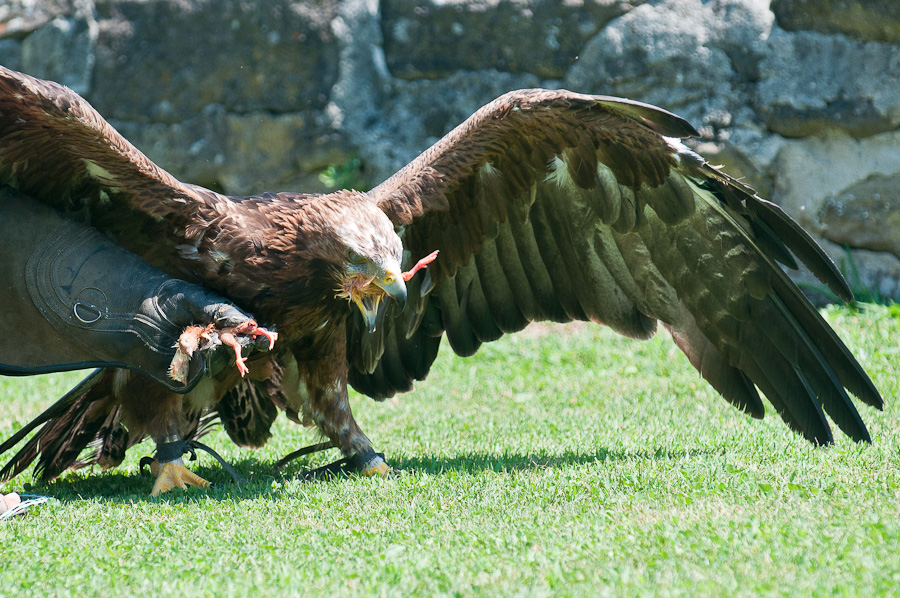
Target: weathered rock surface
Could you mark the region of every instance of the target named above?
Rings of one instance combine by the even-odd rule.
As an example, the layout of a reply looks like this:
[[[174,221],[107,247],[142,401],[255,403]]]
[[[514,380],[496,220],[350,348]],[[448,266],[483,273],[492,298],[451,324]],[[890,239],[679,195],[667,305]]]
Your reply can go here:
[[[177,0],[158,0],[151,2],[97,2],[99,30],[92,102],[100,112],[112,118],[148,122],[177,122],[211,104],[221,104],[229,112],[244,114],[251,112],[281,113],[324,108],[337,75],[337,56],[339,49],[330,28],[337,2],[293,2],[289,0],[269,0],[262,11],[254,4],[228,0],[188,2]]]
[[[900,4],[893,0],[868,0],[864,1],[844,0],[773,0],[772,8],[782,28],[793,31],[813,30],[825,33],[842,33],[865,40],[900,43]]]
[[[0,35],[7,36],[26,36],[45,24],[62,15],[71,14],[79,0],[6,0],[0,6]]]
[[[530,73],[540,77],[562,79],[573,60],[588,41],[613,19],[647,0],[599,0],[583,2],[560,2],[556,0],[528,0],[484,1],[453,0],[438,2],[423,2],[419,0],[386,0],[381,6],[385,56],[388,68],[395,77],[412,80],[445,77],[461,70],[478,71],[487,67],[508,73]]]
[[[769,130],[790,137],[805,137],[835,128],[844,130],[857,137],[864,137],[881,132],[896,130],[900,124],[900,79],[896,75],[900,70],[900,49],[896,45],[852,40],[845,37],[811,32],[789,33],[777,30],[768,38],[768,51],[760,63],[760,81],[758,87],[759,112]]]
[[[92,2],[88,0],[74,0],[64,4],[54,2],[38,13],[30,12],[34,17],[33,24],[48,20],[21,41],[20,68],[38,77],[55,80],[68,86],[80,93],[88,93],[91,89],[96,44],[98,31]]]
[[[828,198],[820,208],[817,216],[821,229],[828,239],[838,244],[900,255],[900,198],[897,191],[900,187],[900,173],[889,176],[874,174],[861,182],[853,185],[834,197]],[[880,226],[872,226],[873,222],[880,223]]]
[[[364,166],[359,178],[373,184],[392,173],[487,101],[512,88],[540,86],[631,97],[662,106],[690,119],[702,134],[693,146],[783,206],[824,242],[857,278],[854,284],[900,300],[900,4],[892,0],[563,0],[273,0],[262,4],[232,0],[8,0],[0,5],[0,64],[65,83],[83,95],[141,149],[180,178],[235,193],[277,189],[322,190],[319,173],[331,164],[344,165],[357,155]]]

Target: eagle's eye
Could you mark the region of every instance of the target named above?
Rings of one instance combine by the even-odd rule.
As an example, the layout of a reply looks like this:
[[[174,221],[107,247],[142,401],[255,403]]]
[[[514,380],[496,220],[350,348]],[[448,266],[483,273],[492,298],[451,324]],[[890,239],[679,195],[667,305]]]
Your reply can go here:
[[[347,258],[351,263],[358,264],[366,263],[367,259],[352,249],[348,248],[347,253]]]

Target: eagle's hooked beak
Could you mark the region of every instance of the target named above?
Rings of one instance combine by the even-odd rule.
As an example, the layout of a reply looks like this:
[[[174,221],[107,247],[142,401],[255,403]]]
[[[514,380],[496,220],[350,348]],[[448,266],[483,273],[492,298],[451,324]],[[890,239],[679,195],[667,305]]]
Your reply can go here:
[[[382,295],[375,293],[353,295],[352,299],[359,309],[366,323],[368,332],[371,333],[375,331],[376,327],[378,311]]]
[[[376,286],[382,292],[374,291],[353,293],[351,298],[359,309],[366,323],[367,329],[371,333],[376,330],[378,311],[383,295],[387,295],[394,299],[402,311],[405,304],[407,296],[406,286],[401,273],[388,269],[383,276],[376,276],[370,284]]]
[[[405,305],[407,297],[407,291],[404,278],[401,272],[388,269],[380,280],[376,278],[373,282],[382,289],[385,293],[396,301],[401,312]]]
[[[358,273],[343,283],[338,296],[349,298],[358,306],[370,333],[375,331],[377,323],[378,309],[381,300],[384,295],[388,295],[396,301],[400,310],[404,309],[407,298],[407,289],[405,283],[413,277],[417,271],[425,268],[438,257],[437,250],[419,260],[408,272],[402,272],[400,268],[387,267],[382,274],[368,274],[362,279]],[[357,264],[362,263],[362,257],[352,261]],[[380,292],[370,288],[371,284],[375,286]]]

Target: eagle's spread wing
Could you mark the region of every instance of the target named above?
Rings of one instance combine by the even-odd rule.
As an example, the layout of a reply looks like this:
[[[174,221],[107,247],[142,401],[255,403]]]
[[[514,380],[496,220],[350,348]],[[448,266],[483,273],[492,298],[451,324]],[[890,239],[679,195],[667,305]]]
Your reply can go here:
[[[216,206],[227,203],[229,199],[201,187],[184,184],[156,165],[125,139],[82,98],[66,87],[0,67],[0,180],[78,220],[84,221],[165,271],[176,245],[194,242],[202,233],[202,223],[216,216]]]
[[[795,267],[795,255],[838,295],[849,299],[850,290],[830,259],[787,215],[744,185],[713,168],[675,139],[695,134],[688,123],[658,108],[626,100],[558,91],[526,90],[509,93],[484,107],[413,162],[369,193],[399,229],[408,263],[438,248],[439,259],[411,282],[406,311],[388,310],[378,333],[364,336],[357,323],[349,329],[350,382],[361,392],[379,398],[410,389],[414,380],[425,378],[444,334],[457,354],[473,354],[481,343],[524,328],[531,321],[592,320],[634,338],[648,338],[661,321],[698,371],[730,402],[758,418],[765,412],[754,385],[762,390],[788,424],[816,444],[833,441],[823,410],[854,440],[869,440],[869,435],[845,389],[872,406],[881,407],[881,396],[845,346],[775,262]]]

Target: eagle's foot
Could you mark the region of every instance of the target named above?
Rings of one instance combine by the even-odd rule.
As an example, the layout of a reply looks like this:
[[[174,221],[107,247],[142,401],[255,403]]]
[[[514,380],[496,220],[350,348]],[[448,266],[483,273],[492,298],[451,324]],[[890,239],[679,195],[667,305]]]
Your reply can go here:
[[[319,479],[340,474],[358,474],[368,477],[386,477],[400,473],[386,464],[383,453],[376,453],[370,446],[366,451],[339,460],[329,464],[307,472],[301,475],[307,479]],[[332,441],[326,441],[294,451],[275,463],[275,469],[281,469],[290,462],[298,457],[337,447]]]
[[[347,475],[355,474],[367,477],[378,477],[385,478],[400,473],[384,461],[384,454],[375,452],[371,448],[364,453],[358,453],[305,473],[301,475],[308,480],[316,480],[342,474]],[[304,454],[309,454],[314,447],[320,450],[334,447],[329,442],[318,445],[292,453],[277,463],[276,467],[280,469],[290,460]]]
[[[399,472],[388,465],[385,461],[382,454],[372,452],[371,457],[361,466],[357,469],[358,473],[366,477],[388,477]]]
[[[156,459],[150,463],[150,472],[157,477],[150,495],[156,497],[175,488],[187,489],[188,485],[203,488],[209,487],[210,483],[196,474],[186,469],[180,459],[176,461],[159,463]]]
[[[195,440],[176,440],[165,442],[157,442],[156,457],[145,457],[141,459],[140,464],[141,471],[148,465],[150,472],[157,477],[150,495],[155,497],[176,487],[186,489],[188,485],[204,488],[209,487],[210,483],[184,467],[182,458],[183,454],[191,454],[191,461],[196,460],[196,449],[202,450],[213,456],[231,476],[236,483],[240,484],[244,482],[239,474],[213,449]]]

